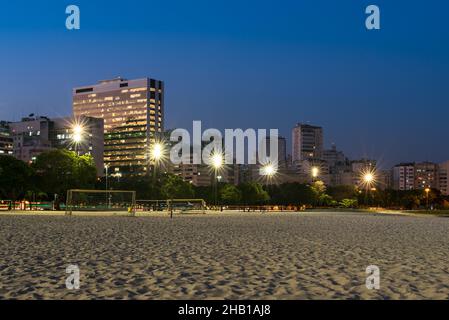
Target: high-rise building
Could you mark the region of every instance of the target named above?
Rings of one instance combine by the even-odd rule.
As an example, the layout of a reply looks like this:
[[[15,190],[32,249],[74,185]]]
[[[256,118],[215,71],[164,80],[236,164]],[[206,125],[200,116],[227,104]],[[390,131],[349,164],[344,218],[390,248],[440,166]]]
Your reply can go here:
[[[393,189],[398,190],[413,190],[415,181],[415,174],[414,163],[402,163],[393,167]]]
[[[439,165],[439,188],[442,194],[447,195],[449,195],[449,160],[445,162],[440,164]]]
[[[304,160],[317,159],[321,159],[323,150],[323,131],[322,127],[305,124],[298,123],[292,130],[292,159],[293,163]]]
[[[9,126],[9,122],[4,121],[0,121],[0,156],[3,155],[13,155],[13,140],[11,135]]]
[[[329,172],[330,174],[334,174],[339,172],[346,171],[348,168],[348,162],[349,162],[342,151],[338,151],[334,143],[331,148],[332,149],[326,150],[324,150],[322,154],[322,158],[327,164],[329,168]]]
[[[97,85],[78,87],[73,90],[73,110],[75,118],[84,115],[104,119],[104,132],[105,136],[104,153],[104,162],[112,174],[121,175],[145,175],[150,169],[150,148],[156,136],[164,130],[164,83],[158,80],[147,78],[131,80],[116,78],[116,79],[100,81]]]
[[[414,184],[415,189],[438,188],[438,165],[434,163],[428,162],[423,162],[421,163],[415,163],[415,186]]]
[[[422,162],[420,163],[403,163],[396,165],[393,169],[393,189],[398,190],[409,190],[431,188],[439,188],[439,172],[438,165],[434,163],[428,162]]]

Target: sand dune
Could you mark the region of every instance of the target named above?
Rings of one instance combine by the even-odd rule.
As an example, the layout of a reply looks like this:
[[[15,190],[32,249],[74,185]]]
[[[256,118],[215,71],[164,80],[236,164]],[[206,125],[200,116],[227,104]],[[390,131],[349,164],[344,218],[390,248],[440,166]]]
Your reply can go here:
[[[7,299],[207,299],[392,299],[449,298],[449,219],[434,217],[412,217],[364,214],[360,213],[316,213],[277,213],[273,214],[247,213],[217,215],[175,216],[173,220],[165,216],[133,217],[0,216],[0,298]],[[81,289],[72,291],[65,287],[66,267],[70,264],[78,264],[81,272]],[[381,289],[369,291],[365,285],[365,267],[376,264],[381,270]]]

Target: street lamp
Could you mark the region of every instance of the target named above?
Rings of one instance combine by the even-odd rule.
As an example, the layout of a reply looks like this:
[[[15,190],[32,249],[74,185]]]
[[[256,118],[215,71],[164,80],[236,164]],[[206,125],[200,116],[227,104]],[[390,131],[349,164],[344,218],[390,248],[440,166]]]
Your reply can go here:
[[[273,164],[269,163],[265,165],[264,165],[261,170],[261,175],[265,176],[269,178],[272,178],[277,173],[277,169]]]
[[[360,174],[360,185],[364,187],[365,189],[365,201],[368,201],[368,195],[371,203],[372,193],[374,191],[376,191],[376,187],[375,189],[377,179],[376,174],[375,168],[369,167],[367,167],[367,168],[361,171]]]
[[[427,187],[424,191],[426,192],[426,207],[429,208],[429,194],[431,190],[431,189]]]
[[[162,159],[163,153],[163,145],[160,143],[154,143],[151,149],[150,156],[153,161],[158,162]]]
[[[211,156],[210,163],[214,171],[214,203],[216,207],[217,205],[218,191],[218,179],[217,175],[218,171],[222,168],[223,164],[223,157],[220,153],[214,152]]]
[[[365,183],[370,185],[373,182],[374,178],[373,174],[371,173],[366,173],[363,178]]]
[[[109,167],[107,163],[104,167],[105,167],[105,186],[106,194],[107,206],[109,209],[109,200],[108,183],[108,171]]]
[[[153,177],[154,181],[156,179],[156,175],[157,165],[161,162],[164,157],[164,146],[163,144],[159,142],[155,142],[152,146],[150,152],[150,158],[153,162]]]
[[[81,124],[74,124],[72,128],[72,135],[71,137],[75,147],[75,152],[78,156],[78,152],[77,150],[78,144],[80,144],[82,142],[85,129],[84,128]]]
[[[319,169],[319,168],[315,166],[311,168],[311,174],[314,181],[319,175],[320,170]]]

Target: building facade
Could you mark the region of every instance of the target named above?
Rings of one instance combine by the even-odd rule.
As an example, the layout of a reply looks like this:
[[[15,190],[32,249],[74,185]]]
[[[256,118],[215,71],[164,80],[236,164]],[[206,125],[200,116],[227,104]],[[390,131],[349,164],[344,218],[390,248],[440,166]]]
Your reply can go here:
[[[449,195],[449,160],[440,164],[439,165],[439,188],[442,194],[445,195]]]
[[[0,121],[0,156],[4,155],[8,155],[13,156],[13,139],[10,132],[9,122],[4,121]]]
[[[414,190],[415,176],[414,163],[402,163],[393,167],[393,190]]]
[[[438,165],[434,163],[428,162],[422,162],[420,163],[415,163],[415,177],[414,185],[415,189],[438,188]]]
[[[35,160],[38,155],[44,152],[60,148],[76,151],[80,155],[92,155],[99,176],[103,174],[103,120],[89,117],[82,117],[76,121],[71,117],[53,119],[42,117],[28,117],[24,118],[19,122],[13,122],[9,124],[13,145],[13,155],[18,159],[29,163]],[[79,121],[83,126],[82,140],[75,144],[73,140],[73,130],[74,124]]]
[[[131,80],[118,78],[114,79],[101,81],[96,85],[73,88],[73,113],[76,118],[84,115],[104,119],[104,164],[108,167],[110,172],[117,175],[146,175],[151,168],[150,157],[150,148],[156,136],[164,130],[164,83],[158,80],[147,78]]]
[[[52,149],[52,135],[54,124],[48,117],[35,117],[31,116],[23,118],[18,122],[14,122],[10,123],[10,128],[13,139],[13,154],[15,158],[30,163],[41,153]]]
[[[292,130],[292,159],[293,163],[304,160],[315,159],[321,159],[323,150],[323,131],[322,127],[305,124],[298,123]]]

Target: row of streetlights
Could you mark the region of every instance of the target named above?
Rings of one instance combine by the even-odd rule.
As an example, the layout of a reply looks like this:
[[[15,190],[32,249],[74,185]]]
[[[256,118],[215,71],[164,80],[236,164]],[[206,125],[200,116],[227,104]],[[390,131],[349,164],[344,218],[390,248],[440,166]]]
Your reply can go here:
[[[211,155],[210,164],[214,172],[214,191],[215,205],[217,205],[218,191],[218,180],[222,177],[217,174],[222,168],[224,164],[223,155],[216,152]],[[156,177],[156,173],[157,167],[165,157],[165,153],[164,144],[157,142],[152,145],[150,152],[150,157],[154,164],[153,176]],[[75,153],[78,153],[78,145],[82,143],[85,133],[85,129],[83,125],[78,123],[75,123],[72,128],[72,132],[71,139],[75,148]],[[374,183],[375,185],[376,179],[375,172],[372,170],[368,170],[362,173],[362,182],[366,187],[367,190],[375,190]],[[271,163],[268,163],[261,167],[260,174],[270,179],[276,176],[278,167]],[[314,165],[311,169],[311,175],[314,180],[320,175],[320,168]],[[429,205],[429,194],[431,190],[430,188],[425,188],[424,190],[426,194],[426,200],[427,208]],[[108,165],[105,165],[106,176],[105,178],[106,190],[108,190]]]

